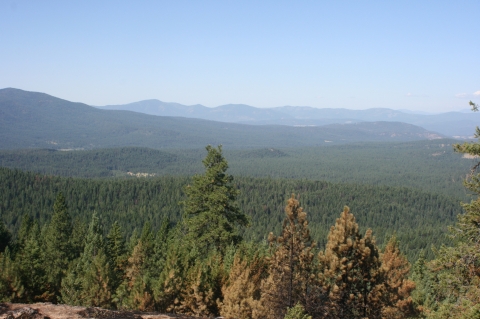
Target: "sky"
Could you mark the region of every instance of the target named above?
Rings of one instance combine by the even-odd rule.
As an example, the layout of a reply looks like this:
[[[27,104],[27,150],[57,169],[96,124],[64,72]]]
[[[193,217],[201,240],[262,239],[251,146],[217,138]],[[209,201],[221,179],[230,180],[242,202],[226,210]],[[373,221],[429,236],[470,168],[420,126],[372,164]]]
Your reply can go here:
[[[0,88],[12,87],[30,91],[42,92],[68,100],[96,106],[127,103],[149,99],[192,105],[199,104],[211,107],[233,103],[265,108],[288,105],[327,108],[365,109],[382,107],[429,112],[440,112],[469,109],[468,100],[480,103],[480,1],[407,1],[247,1],[182,1],[98,1],[0,0]]]

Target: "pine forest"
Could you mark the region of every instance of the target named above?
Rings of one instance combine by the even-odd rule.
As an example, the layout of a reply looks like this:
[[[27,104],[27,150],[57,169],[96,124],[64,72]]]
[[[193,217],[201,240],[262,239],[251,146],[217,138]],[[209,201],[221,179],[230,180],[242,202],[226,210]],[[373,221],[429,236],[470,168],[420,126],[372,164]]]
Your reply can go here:
[[[480,156],[480,142],[449,143],[447,147],[423,141],[386,147],[393,161],[413,145],[429,154],[439,149],[453,159],[442,173],[434,163],[426,166],[406,185],[395,180],[387,169],[380,166],[368,167],[368,152],[381,152],[375,144],[330,148],[335,155],[325,156],[324,169],[315,169],[314,155],[307,149],[275,149],[224,151],[221,146],[208,146],[202,151],[157,151],[143,148],[111,149],[81,153],[60,153],[47,150],[2,151],[0,174],[0,301],[15,303],[47,302],[72,305],[181,314],[202,317],[273,319],[292,318],[480,318],[480,177],[477,164],[467,169],[471,162],[454,167],[454,152],[473,157]],[[329,168],[346,162],[347,152],[356,152],[358,163],[371,170],[363,176],[346,164],[344,174],[334,175]],[[411,174],[415,176],[415,165],[425,159],[405,155]],[[119,171],[144,171],[143,176],[127,176]],[[114,167],[109,163],[116,157],[125,158],[123,162]],[[269,157],[277,168],[262,164],[263,157]],[[240,174],[236,164],[252,174]],[[288,170],[295,161],[285,158],[296,158],[297,167]],[[368,178],[376,173],[375,181]],[[475,137],[480,138],[478,127]]]

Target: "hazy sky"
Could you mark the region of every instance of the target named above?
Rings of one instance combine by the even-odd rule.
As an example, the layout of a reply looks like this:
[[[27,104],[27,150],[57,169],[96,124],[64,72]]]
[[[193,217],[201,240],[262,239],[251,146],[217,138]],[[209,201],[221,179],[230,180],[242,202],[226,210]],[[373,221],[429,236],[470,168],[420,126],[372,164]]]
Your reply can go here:
[[[480,1],[244,1],[64,1],[18,1],[0,0],[0,88],[10,87],[43,92],[65,99],[94,105],[121,104],[148,99],[211,106],[233,103],[241,103],[259,107],[270,107],[287,105],[362,109],[376,107],[430,111],[467,110],[470,98],[480,104]]]

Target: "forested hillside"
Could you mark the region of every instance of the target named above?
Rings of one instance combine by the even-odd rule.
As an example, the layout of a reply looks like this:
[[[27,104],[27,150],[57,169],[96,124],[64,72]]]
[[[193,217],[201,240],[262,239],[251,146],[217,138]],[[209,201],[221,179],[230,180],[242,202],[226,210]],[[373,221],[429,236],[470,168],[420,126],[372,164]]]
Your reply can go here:
[[[353,184],[336,184],[318,181],[239,177],[234,180],[235,187],[239,190],[238,203],[241,209],[251,220],[251,227],[245,229],[241,232],[245,239],[259,241],[266,238],[269,230],[279,231],[284,215],[284,203],[292,193],[298,194],[311,222],[312,237],[323,247],[329,228],[345,204],[351,207],[361,224],[373,228],[380,244],[383,243],[387,237],[396,232],[404,250],[410,258],[415,259],[421,249],[426,249],[429,257],[433,256],[430,247],[432,243],[439,245],[447,242],[445,232],[448,225],[452,224],[461,210],[458,199],[436,194],[421,192],[406,188],[383,187]],[[190,178],[182,177],[164,177],[147,179],[101,180],[65,178],[48,176],[2,168],[0,172],[0,192],[1,196],[0,215],[6,224],[16,233],[20,226],[22,215],[27,214],[43,225],[50,220],[56,195],[61,191],[65,195],[69,213],[73,218],[87,223],[95,210],[108,229],[116,220],[129,236],[135,229],[140,230],[146,222],[150,222],[155,230],[159,228],[165,216],[173,223],[180,222],[182,209],[179,203],[185,199],[184,187],[191,182]]]
[[[420,141],[403,143],[360,143],[335,146],[308,148],[266,148],[242,150],[227,149],[223,152],[229,160],[231,173],[236,176],[262,177],[319,180],[335,182],[415,188],[434,193],[439,193],[464,199],[467,195],[462,180],[472,164],[472,159],[463,158],[452,151],[453,140]],[[64,152],[50,149],[39,149],[0,151],[0,166],[38,172],[43,174],[76,177],[125,177],[145,173],[157,176],[189,176],[202,172],[201,161],[205,153],[204,149],[179,150],[175,149],[163,150],[132,147],[124,148]]]
[[[217,122],[204,120],[175,117],[161,117],[126,111],[112,111],[102,110],[80,103],[69,102],[43,93],[29,92],[16,89],[0,89],[0,149],[43,148],[66,149],[88,149],[112,147],[137,146],[155,148],[178,148],[182,149],[197,148],[201,145],[223,145],[236,148],[316,146],[331,143],[343,144],[359,141],[410,141],[441,138],[439,134],[414,125],[397,122],[382,122],[343,124],[339,125],[333,124],[322,127],[297,127],[274,125],[259,126]]]

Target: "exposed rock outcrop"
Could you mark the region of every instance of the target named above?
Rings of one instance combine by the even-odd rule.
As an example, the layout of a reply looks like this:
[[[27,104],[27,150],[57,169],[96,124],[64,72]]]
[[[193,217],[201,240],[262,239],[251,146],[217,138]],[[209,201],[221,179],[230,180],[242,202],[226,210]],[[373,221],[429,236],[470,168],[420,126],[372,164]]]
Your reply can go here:
[[[59,305],[48,303],[24,304],[0,303],[0,319],[84,319],[88,318],[101,319],[169,319],[173,318],[182,319],[202,319],[199,317],[194,317],[176,314],[163,314],[154,312],[118,311],[92,307],[84,307],[63,305]]]
[[[28,307],[23,307],[15,309],[9,310],[9,309],[8,305],[4,304],[0,305],[0,318],[11,319],[51,319],[47,316],[43,316],[45,315],[40,314],[38,310]]]

